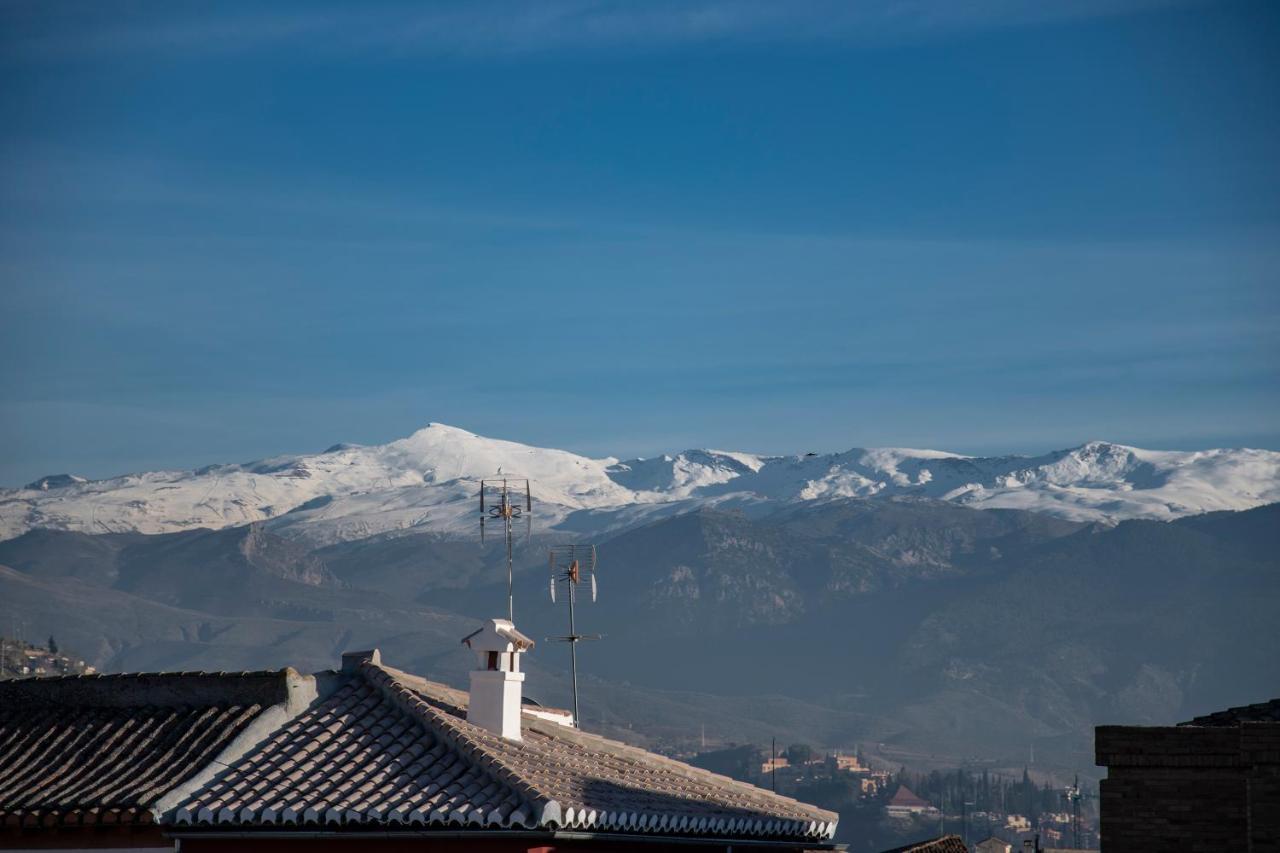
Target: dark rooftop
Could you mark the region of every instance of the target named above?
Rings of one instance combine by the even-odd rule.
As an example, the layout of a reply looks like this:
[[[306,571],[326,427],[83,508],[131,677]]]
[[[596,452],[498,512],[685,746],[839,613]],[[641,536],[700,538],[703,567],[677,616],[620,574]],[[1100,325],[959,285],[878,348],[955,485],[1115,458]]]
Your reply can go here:
[[[1178,725],[1184,726],[1217,727],[1230,727],[1249,722],[1280,722],[1280,697],[1264,702],[1236,707],[1197,717]]]
[[[151,823],[151,805],[205,768],[237,738],[267,706],[287,701],[289,671],[235,674],[194,673],[78,676],[0,681],[0,822],[10,825]]]

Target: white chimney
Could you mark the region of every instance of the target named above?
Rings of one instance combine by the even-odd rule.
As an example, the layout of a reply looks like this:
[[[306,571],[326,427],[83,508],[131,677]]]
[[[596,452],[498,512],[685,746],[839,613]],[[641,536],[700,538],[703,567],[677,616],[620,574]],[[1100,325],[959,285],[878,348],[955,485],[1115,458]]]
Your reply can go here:
[[[510,740],[520,741],[521,737],[522,684],[526,675],[520,671],[520,655],[534,646],[533,641],[516,630],[512,622],[505,619],[489,619],[486,625],[461,640],[477,654],[478,667],[470,673],[470,694],[467,715],[468,721]]]

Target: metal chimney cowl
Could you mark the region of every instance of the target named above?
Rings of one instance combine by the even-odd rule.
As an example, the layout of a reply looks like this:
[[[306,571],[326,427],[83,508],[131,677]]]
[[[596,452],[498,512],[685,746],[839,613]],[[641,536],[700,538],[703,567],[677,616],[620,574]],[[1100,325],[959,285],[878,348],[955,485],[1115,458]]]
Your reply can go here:
[[[481,628],[461,640],[477,654],[477,668],[470,672],[470,691],[467,720],[504,738],[515,741],[521,740],[522,685],[526,675],[520,671],[520,656],[534,646],[534,641],[517,631],[510,620],[495,618],[489,620]]]

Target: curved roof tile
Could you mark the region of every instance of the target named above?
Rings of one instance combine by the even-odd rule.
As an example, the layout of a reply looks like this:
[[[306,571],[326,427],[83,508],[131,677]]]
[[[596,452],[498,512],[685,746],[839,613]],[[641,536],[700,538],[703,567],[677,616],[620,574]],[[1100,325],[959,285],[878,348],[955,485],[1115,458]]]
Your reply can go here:
[[[232,675],[199,673],[76,676],[0,681],[0,822],[11,825],[151,823],[151,807],[163,796],[203,770],[272,703],[286,700],[288,671]]]
[[[708,771],[526,714],[520,742],[509,741],[466,721],[466,693],[384,666],[375,657],[353,667],[343,685],[284,726],[183,803],[167,818],[181,825],[275,825],[295,817],[300,824],[355,826],[400,823],[441,827],[576,828],[662,834],[676,832],[715,836],[824,839],[833,835],[837,815]]]

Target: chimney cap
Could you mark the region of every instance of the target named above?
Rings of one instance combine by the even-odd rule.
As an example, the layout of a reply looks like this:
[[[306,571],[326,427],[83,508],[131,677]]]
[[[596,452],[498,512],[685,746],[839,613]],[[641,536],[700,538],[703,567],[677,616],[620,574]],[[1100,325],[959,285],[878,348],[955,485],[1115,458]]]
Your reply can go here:
[[[374,648],[369,650],[353,651],[343,653],[342,658],[342,672],[348,673],[355,672],[363,662],[367,661],[376,666],[381,665],[380,649]]]
[[[497,618],[487,620],[485,625],[463,638],[460,642],[476,651],[523,652],[535,647],[534,641],[516,629],[510,620]]]

